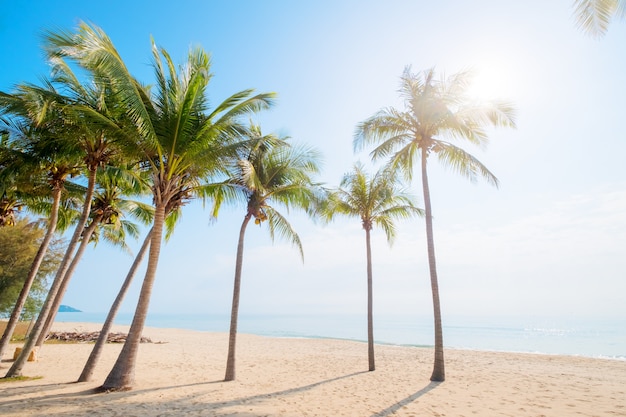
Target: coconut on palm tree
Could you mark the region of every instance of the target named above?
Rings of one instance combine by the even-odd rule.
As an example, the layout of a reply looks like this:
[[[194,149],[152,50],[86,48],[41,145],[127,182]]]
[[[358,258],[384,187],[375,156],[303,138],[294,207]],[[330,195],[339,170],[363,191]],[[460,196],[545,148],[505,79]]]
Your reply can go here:
[[[401,171],[409,181],[413,175],[414,164],[420,167],[425,212],[428,260],[433,301],[435,337],[435,358],[431,381],[444,381],[445,375],[441,314],[433,232],[432,214],[427,165],[430,156],[435,156],[440,163],[473,181],[480,177],[497,186],[499,181],[479,160],[455,144],[461,140],[481,147],[488,143],[487,126],[515,127],[514,110],[511,104],[501,101],[477,102],[466,95],[472,77],[469,72],[456,73],[446,78],[436,79],[434,68],[415,75],[407,66],[401,78],[400,94],[404,101],[405,109],[386,108],[358,125],[354,139],[355,151],[367,145],[376,145],[370,155],[374,160],[387,159],[389,169]]]
[[[423,211],[415,206],[411,197],[400,188],[399,180],[393,171],[382,170],[370,177],[361,164],[356,164],[352,172],[345,174],[338,189],[331,192],[327,199],[327,203],[322,206],[322,215],[328,220],[332,219],[336,214],[359,218],[365,232],[366,242],[367,277],[367,323],[368,345],[368,361],[369,371],[375,371],[373,319],[373,277],[372,266],[371,233],[374,226],[382,228],[390,245],[392,244],[396,235],[394,220],[408,218],[413,215],[423,215]]]
[[[215,199],[215,211],[224,200],[232,202],[239,201],[245,203],[246,211],[240,228],[237,248],[227,363],[225,375],[225,381],[235,380],[236,360],[236,343],[245,233],[250,220],[254,219],[256,225],[266,224],[272,241],[276,234],[288,240],[298,248],[303,258],[303,251],[300,238],[286,218],[279,210],[280,206],[288,210],[292,208],[308,210],[316,199],[317,188],[311,177],[319,172],[319,157],[316,151],[302,147],[292,147],[285,138],[280,138],[273,135],[263,135],[258,126],[252,126],[249,139],[241,150],[237,159],[233,161],[228,179],[221,183],[212,184],[205,188],[205,196],[210,196]]]

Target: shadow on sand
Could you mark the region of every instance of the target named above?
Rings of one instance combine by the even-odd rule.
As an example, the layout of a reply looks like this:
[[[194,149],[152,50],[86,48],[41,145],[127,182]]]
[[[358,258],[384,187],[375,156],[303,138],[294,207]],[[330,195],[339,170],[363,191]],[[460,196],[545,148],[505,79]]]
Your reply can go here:
[[[425,394],[437,387],[442,382],[430,382],[429,384],[420,390],[401,400],[387,408],[379,412],[372,415],[371,417],[385,417],[389,416],[393,414],[398,410],[410,403],[416,400]]]
[[[60,403],[64,403],[72,399],[77,400],[81,397],[85,398],[84,406],[95,406],[92,402],[99,403],[103,400],[109,405],[114,404],[119,400],[152,392],[183,389],[198,386],[209,386],[224,383],[221,379],[217,381],[211,381],[151,388],[120,392],[99,393],[93,388],[79,391],[54,393],[50,392],[46,395],[26,399],[10,398],[30,393],[60,389],[76,383],[44,384],[33,385],[26,387],[6,387],[3,397],[0,401],[0,408],[7,407],[7,412],[11,408],[23,406],[29,403],[44,409],[53,408]],[[286,397],[291,395],[308,391],[322,385],[368,373],[367,371],[360,371],[323,380],[298,387],[244,397],[239,397],[224,401],[211,401],[203,404],[204,411],[213,413],[217,416],[222,415],[229,407],[244,404],[252,405],[270,399],[278,397]],[[371,415],[371,417],[389,417],[405,406],[415,401],[438,386],[440,382],[431,382],[425,387],[401,400],[378,412]],[[167,403],[170,409],[183,411],[200,395],[207,395],[206,390],[200,393],[195,392]],[[255,416],[251,409],[248,413],[227,414],[242,417]]]
[[[7,397],[36,392],[42,388],[46,389],[66,387],[75,383],[44,384],[25,387],[16,387],[7,391],[8,396],[0,400],[0,408],[4,407],[24,405],[25,401],[42,406],[53,406],[61,402],[80,397],[89,397],[93,399],[106,398],[107,403],[113,403],[120,398],[126,398],[156,391],[164,391],[204,385],[208,386],[220,383],[229,383],[222,380],[212,381],[136,390],[117,392],[100,393],[97,388],[86,389],[82,391],[65,393],[52,393],[34,398],[12,400]],[[367,370],[335,377],[302,386],[284,390],[244,397],[240,397],[227,401],[218,401],[204,404],[204,410],[216,412],[221,409],[244,403],[253,403],[276,397],[285,396],[310,390],[325,384],[367,373]],[[174,407],[189,404],[190,400],[199,394],[197,393],[169,402],[169,405]],[[246,415],[255,415],[251,413]]]

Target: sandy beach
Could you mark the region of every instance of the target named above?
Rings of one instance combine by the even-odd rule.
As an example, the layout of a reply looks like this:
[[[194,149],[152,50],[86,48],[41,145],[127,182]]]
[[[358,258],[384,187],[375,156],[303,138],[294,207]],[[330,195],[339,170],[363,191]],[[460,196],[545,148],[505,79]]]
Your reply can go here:
[[[237,381],[223,382],[227,345],[227,334],[174,329],[146,328],[143,334],[154,342],[141,344],[134,389],[127,392],[94,394],[93,389],[102,384],[122,345],[107,344],[93,383],[75,383],[92,348],[92,344],[46,344],[39,353],[37,361],[27,363],[23,375],[43,377],[36,380],[0,383],[0,411],[2,416],[125,416],[234,416],[241,417],[276,416],[626,416],[626,361],[559,356],[451,350],[446,350],[447,380],[438,384],[429,382],[433,354],[432,349],[376,345],[377,370],[368,373],[366,343],[336,340],[272,338],[241,334],[238,340]],[[57,323],[54,331],[98,331],[98,325],[87,323]],[[4,374],[10,365],[10,357],[4,357],[0,371]],[[115,326],[114,331],[127,331],[127,326]]]

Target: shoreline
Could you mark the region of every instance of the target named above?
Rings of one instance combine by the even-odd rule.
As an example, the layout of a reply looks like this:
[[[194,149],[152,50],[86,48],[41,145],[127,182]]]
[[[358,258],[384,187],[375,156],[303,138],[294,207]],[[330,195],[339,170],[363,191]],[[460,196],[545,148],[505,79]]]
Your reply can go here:
[[[556,353],[540,351],[520,350],[510,350],[502,349],[444,346],[444,350],[452,350],[521,354],[575,357],[621,361],[626,361],[626,355],[585,354],[573,353]],[[361,343],[367,343],[367,339],[344,337],[340,337],[313,335],[277,335],[270,332],[244,332],[237,333],[274,338],[324,340],[332,340],[347,341]],[[434,345],[425,344],[399,343],[375,340],[375,345],[433,349]],[[97,322],[65,321],[59,321],[60,325],[67,324],[78,324],[89,327],[93,330],[100,330],[102,323]],[[172,327],[150,326],[146,325],[147,328],[164,329],[185,330],[216,333],[223,333],[228,331],[218,331],[186,328]],[[122,327],[129,327],[129,324],[121,324]],[[92,329],[91,325],[97,325]]]
[[[513,318],[497,319],[477,316],[462,319],[450,318],[444,326],[444,343],[447,348],[507,352],[522,352],[622,359],[626,360],[626,321],[614,319],[601,320],[597,318],[569,320],[558,320],[547,317],[541,318]],[[289,315],[281,314],[241,315],[238,332],[276,337],[334,338],[361,341],[367,340],[365,315],[351,314],[336,315],[330,314],[305,314]],[[430,317],[379,315],[374,322],[375,343],[408,346],[432,346],[434,342]],[[215,314],[163,314],[155,313],[148,316],[145,326],[165,328],[192,329],[206,331],[229,332],[230,316]],[[59,313],[56,321],[102,323],[107,315],[99,313],[82,313]],[[132,320],[132,314],[123,314],[118,317],[117,323],[129,325]]]
[[[433,384],[429,381],[433,357],[433,349],[392,345],[376,345],[376,371],[367,372],[367,346],[361,342],[329,339],[283,338],[242,334],[238,336],[236,382],[223,382],[228,341],[227,333],[147,327],[142,332],[154,343],[142,343],[138,353],[135,387],[127,392],[96,394],[91,392],[104,381],[121,348],[121,344],[107,344],[95,373],[93,382],[74,384],[94,344],[50,344],[41,348],[38,362],[28,362],[23,375],[44,377],[36,380],[0,382],[0,408],[6,417],[29,416],[86,416],[93,417],[117,415],[200,416],[210,415],[247,417],[260,416],[450,416],[473,415],[557,416],[574,414],[585,416],[626,416],[626,362],[571,356],[445,349],[447,381]],[[99,325],[93,323],[54,323],[54,331],[88,331]],[[115,325],[113,331],[127,332],[129,326]],[[1,365],[5,372],[10,363],[5,358]]]

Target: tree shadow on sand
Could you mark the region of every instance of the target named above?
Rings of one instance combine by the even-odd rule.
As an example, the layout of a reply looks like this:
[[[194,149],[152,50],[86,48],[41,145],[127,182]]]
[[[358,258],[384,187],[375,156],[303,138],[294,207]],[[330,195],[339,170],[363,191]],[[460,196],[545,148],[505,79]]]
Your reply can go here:
[[[228,407],[243,402],[252,402],[282,396],[286,396],[311,390],[319,386],[363,374],[367,374],[369,371],[360,371],[323,380],[302,386],[288,389],[244,397],[240,397],[227,401],[220,401],[204,404],[210,410]],[[222,380],[217,381],[203,382],[165,387],[152,388],[148,389],[127,391],[119,394],[126,396],[139,395],[153,391],[161,391],[189,387],[222,383],[229,383]],[[204,392],[199,394],[193,394],[184,399],[176,400],[187,402],[192,397],[196,395],[204,395]],[[114,391],[106,395],[116,395]]]
[[[52,408],[59,403],[64,403],[69,400],[84,396],[95,400],[105,398],[108,404],[114,404],[118,399],[141,395],[152,392],[172,390],[203,385],[207,386],[226,382],[222,380],[186,384],[118,392],[101,393],[95,388],[87,389],[79,392],[53,393],[26,400],[41,407],[48,405]],[[218,401],[204,404],[204,411],[215,411],[244,403],[248,404],[282,396],[286,396],[310,390],[325,384],[367,373],[367,370],[335,377],[298,387],[250,396],[234,398],[227,401]],[[207,393],[206,392],[192,394],[167,403],[172,408],[179,406],[188,406],[193,398]],[[16,399],[14,400],[0,400],[0,407],[24,405],[25,399]],[[58,388],[66,387],[75,383],[53,384]]]
[[[437,387],[442,382],[430,382],[427,386],[416,392],[381,411],[372,415],[371,417],[385,417],[389,416],[393,414],[398,410],[410,403],[416,400],[425,394]]]

